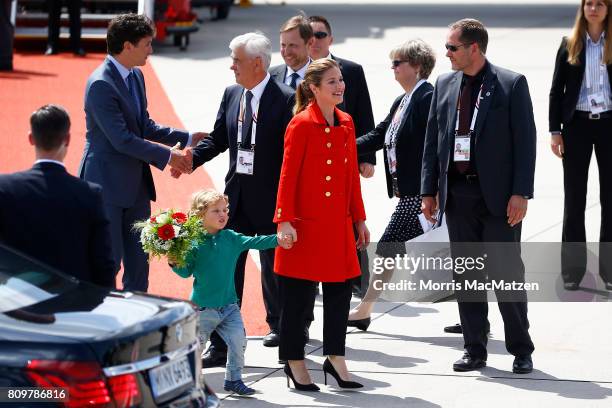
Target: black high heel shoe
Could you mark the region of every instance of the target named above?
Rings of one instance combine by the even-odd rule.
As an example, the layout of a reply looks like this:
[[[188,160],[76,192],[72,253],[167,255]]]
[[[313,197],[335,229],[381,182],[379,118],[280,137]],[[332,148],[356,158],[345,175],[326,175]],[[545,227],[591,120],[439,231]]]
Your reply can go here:
[[[343,380],[333,366],[327,357],[323,365],[323,369],[325,381],[325,385],[327,385],[327,376],[328,372],[332,377],[334,377],[337,382],[339,387],[342,388],[351,389],[362,388],[363,386],[362,384],[354,381],[347,381]]]
[[[363,331],[367,331],[368,328],[371,322],[371,318],[369,317],[367,318],[355,320],[348,320],[347,325],[349,327],[355,327]]]
[[[317,385],[313,383],[307,384],[302,384],[297,382],[294,377],[290,367],[288,363],[285,363],[283,370],[287,377],[287,386],[289,389],[290,385],[289,379],[292,379],[295,389],[301,391],[318,391],[321,389]]]

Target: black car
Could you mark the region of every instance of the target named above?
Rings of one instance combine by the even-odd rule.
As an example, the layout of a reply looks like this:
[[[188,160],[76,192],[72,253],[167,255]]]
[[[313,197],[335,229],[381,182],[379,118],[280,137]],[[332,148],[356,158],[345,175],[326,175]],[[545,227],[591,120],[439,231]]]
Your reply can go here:
[[[42,389],[68,390],[68,401],[50,405],[73,407],[215,407],[219,405],[218,397],[207,387],[201,374],[200,350],[197,335],[197,316],[193,307],[187,302],[139,293],[112,291],[76,279],[54,270],[0,244],[0,387],[3,391],[35,387]],[[33,394],[11,405],[18,406],[42,406]]]

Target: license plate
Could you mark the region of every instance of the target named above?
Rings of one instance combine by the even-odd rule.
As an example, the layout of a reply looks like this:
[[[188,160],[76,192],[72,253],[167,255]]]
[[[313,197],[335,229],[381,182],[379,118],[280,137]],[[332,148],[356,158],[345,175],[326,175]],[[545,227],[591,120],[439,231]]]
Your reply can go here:
[[[149,375],[152,391],[155,398],[156,398],[181,387],[186,384],[193,382],[193,379],[190,365],[186,355],[180,359],[165,364],[150,370]]]

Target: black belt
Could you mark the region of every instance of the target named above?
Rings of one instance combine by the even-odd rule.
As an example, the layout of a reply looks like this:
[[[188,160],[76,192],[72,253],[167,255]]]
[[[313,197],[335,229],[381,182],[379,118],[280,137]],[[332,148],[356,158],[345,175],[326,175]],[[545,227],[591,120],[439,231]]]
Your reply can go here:
[[[612,118],[612,111],[608,111],[594,114],[594,113],[583,111],[575,111],[575,117],[582,119],[596,120],[603,119],[607,119]]]
[[[457,173],[452,175],[452,180],[455,181],[464,181],[468,183],[477,183],[478,181],[478,175],[476,174],[463,174]]]

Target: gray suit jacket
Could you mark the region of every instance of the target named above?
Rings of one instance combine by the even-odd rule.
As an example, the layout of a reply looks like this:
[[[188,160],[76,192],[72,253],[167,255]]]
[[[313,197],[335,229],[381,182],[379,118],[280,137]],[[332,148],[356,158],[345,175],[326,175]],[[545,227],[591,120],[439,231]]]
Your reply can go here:
[[[474,150],[476,170],[484,199],[489,211],[495,216],[505,216],[507,205],[511,195],[532,196],[533,192],[536,152],[536,131],[531,100],[526,79],[523,75],[495,66],[489,63],[486,68],[483,84],[483,97],[474,130],[475,145]],[[447,179],[452,150],[454,145],[454,131],[456,120],[456,110],[463,73],[458,71],[441,75],[436,82],[431,104],[426,134],[422,168],[421,195],[434,195],[439,192],[439,206],[442,214],[445,207],[447,195]]]
[[[119,72],[107,57],[104,62],[92,73],[88,80],[85,93],[86,133],[86,143],[78,174],[81,178],[101,185],[103,189],[103,197],[106,204],[127,208],[131,207],[135,202],[141,183],[145,183],[151,200],[156,198],[150,164],[161,170],[167,165],[170,156],[169,149],[151,141],[173,146],[179,141],[184,148],[189,138],[188,132],[158,125],[148,115],[146,93],[143,74],[138,68],[134,69],[141,110],[138,111]]]

